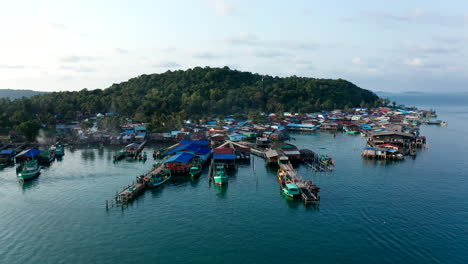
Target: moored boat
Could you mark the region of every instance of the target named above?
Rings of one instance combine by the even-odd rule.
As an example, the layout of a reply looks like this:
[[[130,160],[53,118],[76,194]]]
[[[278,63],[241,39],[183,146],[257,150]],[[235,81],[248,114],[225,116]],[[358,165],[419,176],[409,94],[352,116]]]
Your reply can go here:
[[[50,149],[46,151],[40,153],[38,157],[38,162],[43,165],[47,165],[51,163],[55,158],[55,151]]]
[[[213,178],[215,184],[220,185],[227,184],[228,180],[227,174],[226,173],[224,164],[223,164],[217,163],[219,164],[215,164],[215,175]]]
[[[294,198],[299,197],[300,194],[299,187],[295,184],[291,182],[283,181],[282,186],[282,193],[288,197],[290,198]]]
[[[22,181],[28,180],[36,177],[39,176],[40,172],[40,168],[37,160],[30,160],[20,165],[16,170],[18,178]]]
[[[189,175],[190,174],[192,178],[196,178],[200,176],[201,172],[201,166],[197,165],[190,167]]]
[[[171,173],[169,169],[164,169],[159,172],[151,176],[147,182],[146,183],[148,187],[153,188],[161,185],[168,181],[171,177]]]
[[[64,151],[64,146],[60,144],[58,144],[54,147],[56,148],[55,152],[55,156],[57,157],[61,157],[65,154]]]

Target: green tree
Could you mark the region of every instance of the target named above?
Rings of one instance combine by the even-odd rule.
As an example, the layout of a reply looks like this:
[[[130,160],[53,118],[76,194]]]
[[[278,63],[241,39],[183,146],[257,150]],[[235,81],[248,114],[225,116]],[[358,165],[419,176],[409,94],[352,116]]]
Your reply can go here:
[[[17,126],[16,125],[16,130],[23,135],[30,141],[34,141],[36,138],[38,134],[41,127],[39,123],[35,121],[26,121]]]

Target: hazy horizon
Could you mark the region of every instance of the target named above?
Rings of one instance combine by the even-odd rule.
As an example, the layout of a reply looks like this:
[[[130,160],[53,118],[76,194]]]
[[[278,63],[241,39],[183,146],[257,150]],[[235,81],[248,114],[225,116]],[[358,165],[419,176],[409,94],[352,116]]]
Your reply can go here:
[[[2,40],[0,47],[0,89],[27,89],[39,91],[66,91],[86,89],[101,89],[143,74],[160,73],[171,70],[192,68],[196,66],[222,67],[226,65],[233,69],[283,77],[293,75],[318,78],[345,79],[371,91],[396,92],[410,91],[425,92],[464,92],[468,83],[467,63],[464,58],[468,56],[468,35],[465,30],[468,22],[468,1],[451,1],[450,5],[439,1],[394,1],[390,5],[368,0],[348,2],[336,1],[323,2],[299,0],[293,2],[275,1],[218,0],[170,1],[66,1],[49,0],[44,1],[9,1],[3,4],[4,13],[0,16]]]

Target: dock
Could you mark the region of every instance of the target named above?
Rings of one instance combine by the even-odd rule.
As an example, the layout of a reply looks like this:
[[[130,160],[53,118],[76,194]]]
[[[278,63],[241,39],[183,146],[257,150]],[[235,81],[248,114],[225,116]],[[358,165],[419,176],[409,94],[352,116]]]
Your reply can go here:
[[[147,189],[146,183],[150,180],[152,176],[160,172],[164,169],[164,163],[162,162],[157,166],[153,167],[149,172],[143,175],[136,177],[136,182],[132,183],[116,194],[115,199],[116,203],[122,205],[129,203],[141,194]]]
[[[299,188],[301,193],[301,199],[303,200],[304,204],[317,203],[320,201],[320,197],[318,193],[321,189],[315,185],[310,181],[306,181],[300,180],[295,183]]]

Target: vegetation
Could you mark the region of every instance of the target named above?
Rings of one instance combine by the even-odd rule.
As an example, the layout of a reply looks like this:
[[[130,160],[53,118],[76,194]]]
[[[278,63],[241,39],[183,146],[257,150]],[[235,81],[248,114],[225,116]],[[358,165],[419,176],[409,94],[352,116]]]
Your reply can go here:
[[[198,67],[188,70],[170,71],[160,74],[143,75],[112,86],[103,90],[83,90],[75,92],[56,92],[13,100],[0,98],[0,127],[13,127],[27,121],[35,120],[41,123],[52,124],[56,121],[54,116],[60,113],[63,120],[70,120],[93,114],[111,112],[116,113],[123,117],[131,117],[138,121],[150,123],[154,129],[175,126],[186,118],[201,119],[210,116],[221,116],[247,114],[252,118],[259,119],[260,112],[309,112],[361,106],[377,106],[383,104],[383,100],[370,91],[362,89],[345,80],[317,79],[292,76],[284,78],[268,76],[232,70],[227,67],[221,68]],[[117,120],[97,126],[113,128]]]
[[[0,98],[5,98],[16,99],[24,97],[30,97],[35,95],[44,94],[47,92],[42,92],[30,90],[24,90],[4,89],[0,89]]]

